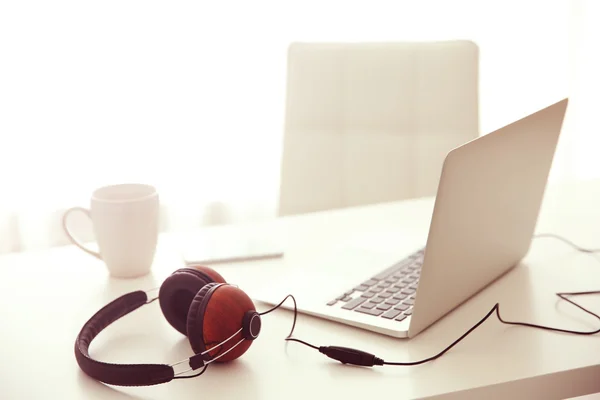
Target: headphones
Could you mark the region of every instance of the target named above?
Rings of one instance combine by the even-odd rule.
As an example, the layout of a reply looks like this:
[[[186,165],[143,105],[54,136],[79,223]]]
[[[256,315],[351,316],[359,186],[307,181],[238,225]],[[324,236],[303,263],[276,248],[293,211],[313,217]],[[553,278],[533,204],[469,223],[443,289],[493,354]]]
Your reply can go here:
[[[243,355],[259,335],[261,328],[261,317],[248,295],[236,286],[227,283],[221,275],[211,268],[194,265],[174,271],[162,284],[157,298],[149,299],[146,291],[135,291],[119,297],[101,309],[86,322],[77,336],[75,344],[75,354],[77,362],[82,370],[91,377],[107,384],[126,386],[145,386],[165,383],[177,378],[188,378],[200,375],[209,363],[231,361]],[[152,302],[159,298],[160,308],[165,318],[172,327],[187,337],[194,353],[189,359],[171,365],[161,364],[118,364],[106,363],[95,360],[89,355],[89,347],[93,339],[104,329],[117,320],[144,305]],[[190,369],[176,373],[174,367],[188,362]],[[178,375],[204,367],[200,374],[189,376]]]

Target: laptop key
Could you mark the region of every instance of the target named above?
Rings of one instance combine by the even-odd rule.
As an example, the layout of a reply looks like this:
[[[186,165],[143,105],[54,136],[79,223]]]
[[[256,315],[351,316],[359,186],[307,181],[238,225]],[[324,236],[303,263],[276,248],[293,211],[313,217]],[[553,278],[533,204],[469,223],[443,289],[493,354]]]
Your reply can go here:
[[[386,311],[384,310],[389,310],[391,307],[391,305],[387,304],[383,303],[385,304],[380,304],[375,307],[378,309],[382,310]]]
[[[399,321],[400,321],[404,320],[407,316],[403,314],[401,315],[394,320]]]
[[[371,301],[377,304],[382,303],[380,302],[384,302],[385,298],[383,298],[378,296],[373,299],[371,299]]]
[[[362,285],[367,286],[369,287],[374,285],[378,283],[378,280],[372,279],[370,279],[362,283]]]
[[[374,294],[376,293],[370,292],[366,292],[362,294],[361,293],[361,297],[366,298],[371,298],[376,295]]]
[[[391,266],[385,269],[371,279],[375,279],[379,281],[383,280],[394,273],[395,272],[401,267],[400,263]]]
[[[354,310],[354,311],[363,313],[375,316],[379,316],[380,315],[384,312],[383,310],[373,309],[366,309],[361,307]]]
[[[386,299],[385,302],[387,304],[395,305],[399,303],[400,300],[392,298],[388,299]]]
[[[343,306],[342,305],[342,309],[351,310],[353,309],[367,300],[367,299],[362,297],[358,297],[348,302]]]
[[[394,299],[402,300],[406,298],[407,296],[406,294],[398,293],[393,296]]]
[[[366,308],[369,309],[374,308],[376,305],[377,307],[377,303],[371,302],[366,302],[361,305],[362,308]]]
[[[391,319],[392,319],[398,316],[401,312],[401,311],[393,309],[392,309],[381,315],[382,318]]]
[[[336,304],[337,302],[337,300],[333,300],[327,303],[328,306],[332,306]]]
[[[398,292],[399,290],[400,292],[400,288],[396,287],[391,287],[386,289],[386,292],[392,293],[393,294]]]
[[[409,306],[405,304],[401,304],[395,307],[396,310],[404,311],[409,309]]]
[[[362,284],[354,288],[355,291],[358,291],[363,292],[369,289],[369,287],[365,285],[362,285]]]
[[[386,291],[387,292],[382,292],[378,294],[378,297],[384,298],[388,298],[392,296],[392,293],[390,293]]]

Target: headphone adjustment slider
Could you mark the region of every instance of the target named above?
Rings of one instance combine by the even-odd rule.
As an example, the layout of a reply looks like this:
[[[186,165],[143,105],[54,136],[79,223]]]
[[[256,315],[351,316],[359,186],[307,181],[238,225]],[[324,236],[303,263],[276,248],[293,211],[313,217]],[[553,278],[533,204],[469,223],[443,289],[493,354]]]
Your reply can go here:
[[[153,297],[151,297],[150,293],[158,291],[161,288],[154,288],[146,291],[145,292],[146,296],[148,299],[145,304],[149,304],[158,299],[159,297],[160,296],[156,295]]]

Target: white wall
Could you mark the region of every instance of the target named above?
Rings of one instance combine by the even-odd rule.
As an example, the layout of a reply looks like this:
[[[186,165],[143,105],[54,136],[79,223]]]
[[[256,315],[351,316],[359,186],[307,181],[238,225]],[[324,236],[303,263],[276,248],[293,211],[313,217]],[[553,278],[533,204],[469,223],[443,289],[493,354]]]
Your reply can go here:
[[[203,220],[208,206],[219,208],[220,201],[236,213],[231,219],[272,213],[277,199],[279,158],[282,131],[286,48],[291,41],[383,41],[467,38],[475,41],[481,46],[481,128],[485,133],[566,95],[569,84],[569,0],[489,1],[405,0],[197,1],[104,0],[99,2],[58,0],[20,0],[0,2],[0,214],[19,210],[28,212],[29,230],[38,232],[42,214],[76,204],[85,204],[92,189],[101,184],[134,179],[156,184],[176,221],[173,226],[192,226]],[[589,145],[583,141],[575,147],[587,153]]]
[[[580,179],[595,179],[600,177],[600,99],[600,2],[596,0],[572,0],[570,17],[571,29],[571,51],[570,80],[572,100],[572,106],[568,130],[569,138],[568,142],[570,167],[564,172]]]

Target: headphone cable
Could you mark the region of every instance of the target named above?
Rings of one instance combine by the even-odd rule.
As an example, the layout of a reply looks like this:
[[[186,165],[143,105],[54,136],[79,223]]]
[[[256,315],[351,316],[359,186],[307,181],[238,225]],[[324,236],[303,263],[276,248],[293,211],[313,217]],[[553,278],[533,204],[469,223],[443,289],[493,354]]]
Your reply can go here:
[[[370,353],[360,350],[346,347],[336,346],[316,346],[305,341],[292,337],[295,329],[298,311],[296,301],[293,295],[289,294],[277,305],[266,311],[259,314],[263,316],[281,307],[288,298],[292,299],[294,305],[293,310],[293,323],[289,335],[283,340],[297,342],[316,350],[329,357],[345,364],[349,364],[363,366],[385,365],[400,366],[410,366],[422,364],[432,361],[440,357],[460,342],[472,332],[485,322],[494,312],[499,321],[504,324],[528,327],[551,331],[581,335],[592,335],[600,333],[600,329],[589,331],[575,331],[522,322],[508,321],[502,318],[500,314],[500,304],[496,303],[488,313],[483,318],[457,339],[448,346],[438,353],[430,357],[418,361],[410,362],[388,362]],[[569,299],[568,296],[576,296],[583,295],[600,294],[600,291],[591,291],[564,293],[555,293],[559,298],[568,302],[576,307],[600,320],[600,316]],[[558,235],[552,234],[540,234],[535,236],[539,238],[544,237],[549,237],[558,239],[569,245],[578,251],[591,254],[600,252],[600,249],[589,249],[578,246],[567,239]]]

